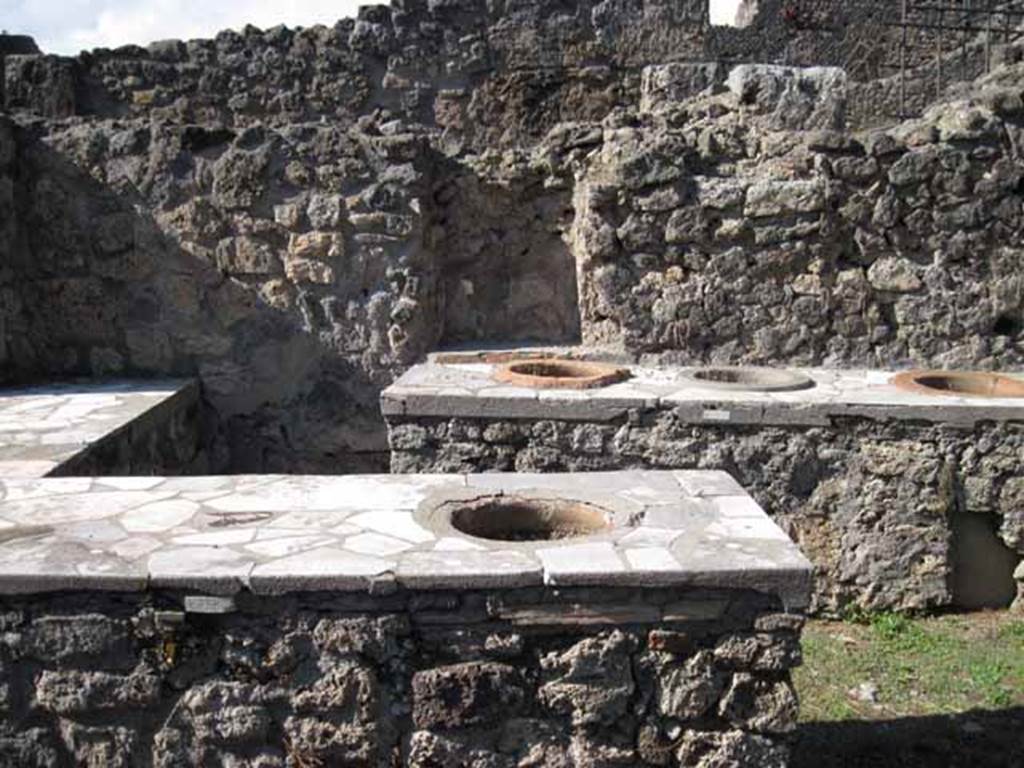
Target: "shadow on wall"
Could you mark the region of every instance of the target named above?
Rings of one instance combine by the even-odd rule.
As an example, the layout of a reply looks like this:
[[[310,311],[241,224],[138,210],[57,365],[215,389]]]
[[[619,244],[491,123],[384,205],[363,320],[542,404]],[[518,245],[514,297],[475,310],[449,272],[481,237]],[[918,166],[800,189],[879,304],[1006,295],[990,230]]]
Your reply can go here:
[[[14,378],[24,380],[78,375],[199,376],[204,386],[215,469],[233,472],[338,472],[386,471],[386,441],[378,413],[377,394],[399,368],[388,339],[390,317],[384,296],[357,283],[349,264],[338,264],[333,285],[301,286],[286,280],[280,259],[289,242],[287,232],[273,232],[261,215],[268,195],[253,178],[235,190],[246,210],[231,218],[198,189],[218,159],[228,155],[231,136],[206,136],[214,146],[183,147],[183,137],[197,128],[129,129],[112,135],[110,126],[55,138],[53,147],[21,134],[17,191],[19,233],[3,276],[20,301],[7,329]],[[339,293],[344,289],[359,299],[358,307],[348,302],[348,324],[342,329],[325,292]],[[150,163],[169,169],[164,179],[145,175]],[[317,261],[304,269],[327,269]],[[100,180],[82,171],[88,166]]]
[[[442,346],[453,346],[474,341],[511,342],[579,343],[581,332],[576,263],[563,234],[570,228],[574,213],[568,191],[544,189],[544,178],[532,176],[496,183],[465,172],[445,182],[435,195],[439,216],[432,248],[437,254],[444,299]]]
[[[791,768],[1018,768],[1024,764],[1024,739],[1021,734],[1021,725],[1024,721],[1024,707],[995,711],[975,711],[952,715],[944,715],[883,721],[852,721],[803,724],[798,730]]]

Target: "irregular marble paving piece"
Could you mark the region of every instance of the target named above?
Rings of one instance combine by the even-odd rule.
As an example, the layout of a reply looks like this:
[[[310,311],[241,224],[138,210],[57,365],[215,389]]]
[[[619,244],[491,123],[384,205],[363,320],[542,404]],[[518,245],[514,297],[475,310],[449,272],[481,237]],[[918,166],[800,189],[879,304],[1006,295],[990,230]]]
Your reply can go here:
[[[566,574],[587,573],[620,572],[625,570],[625,566],[612,544],[602,543],[587,543],[540,549],[536,553],[541,560],[547,573],[553,576]]]
[[[648,547],[644,548],[626,549],[624,554],[632,569],[639,571],[676,571],[680,570],[680,565],[670,551],[663,547]]]
[[[332,544],[335,540],[330,537],[305,535],[279,538],[254,542],[246,546],[246,550],[262,557],[270,559],[285,557],[303,551],[312,550]]]
[[[68,497],[42,497],[12,502],[4,501],[3,512],[7,518],[27,524],[67,524],[82,521],[115,517],[129,512],[140,506],[151,506],[155,503],[161,503],[172,495],[149,491],[94,491]]]
[[[411,512],[375,512],[356,515],[346,520],[351,524],[401,538],[414,543],[424,543],[433,541],[436,537],[432,532],[422,527],[415,520]]]
[[[128,532],[160,532],[167,531],[191,519],[198,511],[200,507],[197,503],[182,499],[175,499],[144,505],[121,516],[121,523]]]
[[[787,536],[777,525],[767,518],[734,518],[717,521],[707,526],[706,533],[733,540],[740,539],[763,539],[788,540]]]
[[[398,566],[398,580],[418,584],[437,580],[440,573],[447,587],[472,587],[534,578],[539,581],[541,574],[541,566],[534,558],[524,552],[508,550],[462,551],[445,551],[413,552],[402,556]]]
[[[274,527],[305,529],[316,528],[330,528],[339,524],[345,519],[347,513],[332,513],[307,511],[303,510],[287,513],[273,520]]]
[[[641,526],[628,533],[620,541],[621,546],[632,547],[668,546],[683,533],[680,529],[664,528],[649,526]]]
[[[109,547],[109,551],[118,556],[127,560],[133,560],[149,554],[161,548],[165,544],[160,540],[151,536],[137,535],[119,542]]]
[[[98,484],[119,490],[148,490],[154,488],[163,482],[163,478],[159,477],[102,477],[96,479]]]
[[[73,478],[48,478],[44,480],[24,481],[16,484],[10,483],[0,483],[4,490],[3,499],[8,502],[25,499],[38,498],[54,495],[84,493],[90,490],[93,482],[91,478],[81,477]]]
[[[396,562],[350,552],[336,547],[321,547],[259,565],[252,571],[251,578],[265,583],[275,580],[287,581],[293,579],[323,579],[342,584],[353,584],[364,578],[378,576],[394,569]]]
[[[227,546],[247,543],[252,540],[255,534],[255,530],[238,528],[175,536],[171,542],[177,545],[216,546]]]
[[[485,546],[466,539],[451,537],[447,537],[439,540],[433,547],[434,551],[479,551],[488,549]]]
[[[730,518],[760,518],[764,516],[764,512],[760,507],[749,495],[729,495],[727,496],[718,496],[712,499],[714,506],[723,517]]]
[[[406,541],[375,532],[368,532],[346,538],[343,544],[345,549],[363,554],[385,557],[393,556],[409,550],[413,545]]]
[[[126,530],[115,522],[108,519],[78,523],[64,527],[61,532],[63,536],[73,539],[78,539],[90,542],[100,542],[109,543],[122,540],[128,536]]]
[[[246,576],[253,563],[252,559],[232,550],[224,548],[192,546],[193,547],[169,547],[153,552],[148,559],[148,569],[153,580],[184,578],[202,580],[226,576]]]

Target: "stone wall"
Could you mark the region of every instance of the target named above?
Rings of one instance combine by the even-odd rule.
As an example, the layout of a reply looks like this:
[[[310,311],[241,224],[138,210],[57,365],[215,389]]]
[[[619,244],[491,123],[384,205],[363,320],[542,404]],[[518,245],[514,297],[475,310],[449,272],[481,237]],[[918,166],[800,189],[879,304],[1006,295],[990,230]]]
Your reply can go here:
[[[342,19],[333,27],[318,26],[303,30],[247,28],[241,32],[225,31],[212,40],[172,41],[86,53],[74,59],[11,56],[6,64],[7,108],[45,111],[122,118],[141,117],[177,123],[222,124],[237,128],[260,124],[288,125],[325,119],[345,127],[378,108],[408,122],[452,128],[479,146],[539,137],[561,119],[602,117],[615,105],[630,103],[626,85],[644,64],[675,58],[704,58],[707,0],[567,0],[560,2],[495,3],[475,0],[436,3],[423,0],[401,0],[390,5],[364,6],[355,19]],[[51,109],[57,92],[65,96],[66,109]]]
[[[75,114],[242,127],[258,124],[287,124],[326,120],[347,125],[376,109],[386,109],[396,118],[443,129],[478,147],[534,143],[559,121],[603,118],[615,107],[636,108],[639,70],[647,64],[675,61],[718,61],[850,66],[860,80],[876,79],[877,71],[859,69],[879,59],[871,53],[892,45],[898,32],[880,23],[895,18],[898,9],[889,2],[826,0],[799,4],[801,12],[794,18],[785,0],[764,0],[746,28],[709,27],[707,0],[573,0],[500,3],[471,0],[437,3],[424,0],[397,0],[390,5],[364,6],[356,18],[303,30],[246,28],[240,32],[225,31],[212,40],[170,41],[84,53],[74,59],[40,55],[9,56],[5,69],[7,109],[28,110],[56,117]],[[931,57],[933,48],[922,42],[921,55]]]
[[[0,117],[0,254],[14,254],[18,241],[18,227],[15,204],[15,158],[16,152],[13,126],[5,117]],[[9,329],[18,310],[18,295],[12,284],[15,279],[8,257],[0,261],[0,383],[10,378],[9,356],[8,347]]]
[[[750,62],[844,67],[858,84],[886,83],[899,32],[890,25],[899,19],[899,5],[879,0],[817,0],[795,4],[777,0],[761,1],[743,28],[709,26],[706,0],[648,0],[636,3],[584,0],[557,3],[405,2],[364,7],[357,18],[304,30],[250,28],[218,35],[214,40],[170,41],[94,51],[71,58],[40,54],[30,39],[0,35],[0,100],[7,109],[59,117],[77,115],[168,120],[175,123],[243,126],[328,120],[347,125],[378,108],[408,122],[431,126],[475,147],[534,143],[559,121],[602,118],[617,108],[636,109],[640,68],[647,64],[680,61]],[[905,58],[911,70],[911,106],[919,108],[937,97],[931,86],[936,34],[928,29],[912,29]],[[896,115],[896,102],[858,89],[858,125],[892,122]],[[972,45],[970,70],[976,75],[982,49],[975,36],[962,38],[947,32],[944,44],[951,51],[945,71],[959,77],[960,44]],[[1001,31],[1005,22],[997,13],[992,24]],[[910,20],[930,21],[919,14]]]
[[[841,131],[847,84],[830,69],[799,77],[761,68],[730,92],[688,97],[701,78],[662,88],[648,65],[676,59],[714,59],[720,46],[758,44],[765,59],[841,63],[847,32],[864,28],[846,13],[844,25],[791,25],[778,2],[761,2],[758,19],[746,29],[710,29],[703,2],[592,2],[488,4],[468,1],[371,7],[331,28],[227,32],[212,40],[97,51],[72,59],[31,54],[5,55],[5,96],[17,151],[0,153],[0,204],[6,213],[0,288],[5,381],[79,374],[199,376],[214,415],[223,468],[241,471],[360,471],[384,467],[387,447],[376,395],[403,369],[439,344],[530,339],[620,346],[627,354],[676,360],[757,361],[879,366],[902,363],[1001,368],[1021,362],[1020,206],[1021,65],[1004,68],[964,99],[889,133],[855,137]],[[0,149],[12,145],[0,127]]]
[[[690,423],[672,410],[637,411],[609,421],[563,421],[544,419],[388,417],[393,472],[581,472],[644,468],[722,469],[730,473],[793,538],[818,569],[814,610],[831,614],[851,606],[874,610],[974,607],[1024,603],[1024,477],[1024,433],[1020,423],[979,424],[972,428],[918,422],[834,418],[831,426],[705,425]],[[965,525],[976,535],[979,549],[961,550]],[[990,591],[975,592],[978,583],[991,585]]]
[[[273,600],[188,598],[165,592],[132,596],[69,594],[0,600],[0,764],[26,767],[66,764],[115,766],[258,765],[264,768],[324,764],[354,766],[522,765],[711,766],[719,765],[784,766],[798,707],[789,670],[800,662],[799,616],[779,613],[776,601],[750,592],[603,588],[377,595],[301,594]]]
[[[842,105],[827,110],[797,97],[807,89],[786,86],[778,69],[757,68],[738,87],[738,95],[710,96],[654,112],[645,123],[607,129],[576,177],[574,239],[580,273],[583,342],[621,346],[637,355],[651,354],[682,361],[788,363],[857,366],[1013,367],[1022,363],[1021,222],[1021,161],[1019,151],[1023,110],[1019,92],[1005,87],[1023,73],[1017,64],[975,84],[973,98],[952,101],[890,131],[855,135],[827,129]],[[824,130],[791,132],[778,121],[801,112]],[[826,99],[836,98],[837,89],[821,88]]]
[[[40,138],[29,128],[19,129],[18,207],[22,245],[4,262],[16,311],[7,328],[8,376],[27,380],[40,375],[198,376],[218,421],[227,466],[272,471],[304,467],[323,471],[360,466],[359,451],[381,451],[383,438],[364,437],[375,430],[376,395],[398,368],[434,345],[440,330],[432,261],[420,248],[422,213],[430,204],[423,179],[431,161],[420,136],[311,125],[278,130],[255,128],[240,132],[187,126],[110,123],[66,127]]]

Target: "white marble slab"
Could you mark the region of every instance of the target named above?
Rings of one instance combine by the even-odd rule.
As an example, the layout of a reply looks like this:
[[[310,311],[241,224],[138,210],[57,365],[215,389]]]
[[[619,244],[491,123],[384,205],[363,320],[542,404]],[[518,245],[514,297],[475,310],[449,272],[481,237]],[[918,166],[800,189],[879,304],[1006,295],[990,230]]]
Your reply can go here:
[[[558,475],[415,476],[151,478],[144,484],[116,478],[8,479],[0,480],[0,594],[68,590],[182,589],[207,594],[231,594],[245,589],[273,595],[291,591],[411,589],[491,589],[543,585],[687,585],[740,586],[778,593],[790,606],[802,606],[809,594],[811,565],[768,516],[721,471],[633,471]],[[471,537],[436,522],[429,512],[443,502],[494,495],[531,495],[575,499],[606,509],[611,527],[592,535],[552,541],[508,542]],[[211,487],[223,495],[201,500]]]
[[[969,426],[979,421],[1024,421],[1024,399],[917,393],[902,390],[890,383],[898,371],[791,368],[815,382],[814,388],[795,391],[773,392],[717,389],[686,377],[697,368],[683,367],[654,368],[626,364],[632,375],[627,381],[592,390],[536,390],[497,385],[494,379],[497,364],[438,364],[435,358],[414,367],[381,394],[381,405],[384,416],[538,419],[555,419],[571,421],[601,421],[619,417],[631,410],[674,409],[679,419],[685,423],[718,424],[821,425],[836,416],[856,416],[875,419],[909,419]]]
[[[14,389],[0,389],[0,477],[44,477],[59,471],[61,466],[155,410],[178,398],[196,397],[195,383],[181,380],[74,382]],[[127,478],[119,481],[125,490],[146,487],[147,478]]]

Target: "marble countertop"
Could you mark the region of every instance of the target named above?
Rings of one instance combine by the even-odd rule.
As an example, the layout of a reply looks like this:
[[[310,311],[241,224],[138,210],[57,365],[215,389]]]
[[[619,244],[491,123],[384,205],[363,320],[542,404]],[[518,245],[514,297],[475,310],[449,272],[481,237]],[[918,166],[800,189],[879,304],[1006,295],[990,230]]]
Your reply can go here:
[[[494,381],[493,375],[497,366],[481,362],[441,364],[432,360],[411,368],[381,395],[384,416],[534,419],[554,419],[570,421],[607,421],[633,410],[674,409],[682,421],[689,423],[717,423],[825,426],[838,417],[909,420],[968,426],[984,421],[1024,421],[1024,399],[979,397],[908,392],[889,383],[898,371],[787,368],[813,379],[815,387],[798,391],[768,392],[717,389],[686,378],[695,368],[656,368],[628,365],[633,377],[623,382],[592,390],[541,390],[511,386]]]
[[[337,477],[270,476],[7,479],[0,482],[0,595],[67,590],[137,591],[152,588],[180,589],[225,596],[244,590],[262,594],[325,590],[385,592],[395,589],[492,589],[543,585],[686,585],[750,589],[779,595],[790,608],[807,604],[812,567],[797,548],[728,474],[715,471],[633,472],[564,475],[343,476]],[[627,512],[610,530],[588,537],[526,543],[490,541],[431,527],[421,515],[423,507],[440,499],[535,493],[577,499]]]
[[[118,433],[150,412],[179,397],[196,397],[196,384],[191,381],[169,380],[148,381],[72,382],[15,389],[0,389],[0,477],[44,477],[91,446]]]

